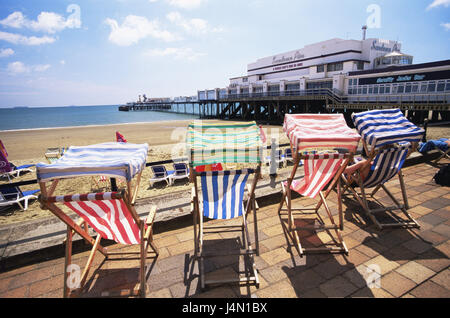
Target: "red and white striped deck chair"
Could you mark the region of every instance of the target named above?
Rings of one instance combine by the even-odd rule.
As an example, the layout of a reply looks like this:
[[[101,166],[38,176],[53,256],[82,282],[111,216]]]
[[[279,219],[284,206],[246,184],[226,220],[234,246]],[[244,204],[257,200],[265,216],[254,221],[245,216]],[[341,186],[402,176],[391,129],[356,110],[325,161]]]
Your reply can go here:
[[[70,147],[66,154],[53,164],[38,163],[37,168],[37,177],[42,193],[39,197],[41,208],[49,210],[67,226],[66,251],[66,258],[64,278],[64,297],[81,293],[84,286],[95,255],[98,250],[107,258],[112,255],[121,254],[135,254],[139,255],[140,264],[139,269],[139,296],[145,296],[146,286],[146,262],[148,249],[150,246],[157,256],[158,252],[152,241],[152,226],[156,213],[156,207],[151,207],[148,215],[145,220],[141,220],[134,207],[134,202],[140,182],[142,172],[146,164],[148,149],[148,144],[139,145],[127,143],[106,143],[102,144],[80,147]],[[56,189],[60,180],[63,179],[103,175],[113,178],[123,178],[127,184],[126,190],[119,192],[96,193],[80,195],[54,195]],[[71,268],[80,266],[72,263],[72,244],[74,234],[78,234],[93,247],[79,280],[75,279],[80,284],[73,284]],[[101,246],[101,238],[114,241],[120,244],[140,246],[140,252],[111,253]],[[75,222],[70,216],[74,212],[81,218]],[[97,234],[96,239],[90,235],[89,227]]]
[[[141,296],[145,296],[145,288],[146,284],[145,280],[147,252],[150,246],[157,256],[158,252],[152,241],[152,227],[156,212],[156,206],[152,208],[145,221],[141,220],[132,205],[127,202],[127,197],[124,193],[110,192],[108,193],[96,193],[80,195],[71,195],[50,197],[40,200],[54,212],[58,212],[61,217],[64,212],[55,204],[63,204],[76,213],[81,218],[79,223],[69,222],[66,243],[71,249],[73,234],[77,233],[93,245],[88,261],[80,278],[79,286],[74,286],[77,290],[82,291],[84,285],[95,254],[98,250],[107,258],[113,254],[100,246],[100,240],[105,239],[114,241],[117,243],[127,245],[140,245],[140,252],[132,253],[131,254],[140,254],[140,284],[139,291]],[[88,233],[86,224],[91,226],[97,234],[97,238],[93,240]],[[71,253],[66,253],[66,266],[71,265]],[[64,296],[68,296],[70,292],[68,284],[64,285]],[[64,281],[67,281],[68,272],[66,270]],[[84,224],[84,229],[79,225]]]
[[[351,160],[360,140],[360,136],[348,127],[342,114],[325,114],[321,115],[301,114],[299,115],[285,115],[284,129],[291,142],[291,151],[293,155],[294,166],[290,176],[287,181],[282,183],[282,200],[279,207],[280,216],[286,211],[288,218],[287,230],[291,234],[296,248],[301,256],[309,252],[349,253],[340,232],[343,228],[343,216],[341,194],[341,183],[340,176]],[[298,231],[326,231],[331,236],[330,230],[334,230],[337,238],[333,239],[335,244],[329,246],[308,248],[302,247]],[[319,195],[319,201],[315,208],[292,208],[292,190],[298,193],[303,197],[315,198]],[[338,225],[335,221],[326,200],[330,192],[337,187],[338,205]],[[317,214],[318,225],[297,225],[304,222],[296,222],[294,215]],[[295,181],[296,173],[302,159],[304,163],[304,177]],[[329,220],[329,224],[325,223],[318,211],[323,205]],[[343,148],[347,149],[348,153],[327,152],[328,149]]]

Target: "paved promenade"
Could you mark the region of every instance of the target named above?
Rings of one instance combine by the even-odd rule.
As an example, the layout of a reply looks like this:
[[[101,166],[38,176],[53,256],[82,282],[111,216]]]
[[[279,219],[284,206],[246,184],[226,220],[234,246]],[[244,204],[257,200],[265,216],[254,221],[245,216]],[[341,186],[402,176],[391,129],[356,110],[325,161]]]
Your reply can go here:
[[[148,280],[147,297],[155,298],[206,297],[255,297],[260,298],[287,297],[450,297],[450,240],[450,188],[436,185],[432,179],[438,168],[425,164],[420,164],[403,169],[411,209],[410,213],[421,225],[421,230],[408,230],[400,229],[380,231],[362,214],[362,210],[350,195],[345,199],[343,208],[345,221],[344,240],[349,250],[349,255],[318,255],[310,254],[300,259],[289,237],[283,230],[282,222],[286,222],[286,217],[277,215],[279,199],[259,200],[258,229],[260,244],[260,255],[255,257],[260,279],[260,289],[251,286],[222,286],[211,288],[203,292],[199,290],[198,264],[192,260],[194,246],[192,221],[189,216],[176,221],[156,223],[154,239],[160,253],[156,261],[152,258],[147,259],[151,266]],[[0,297],[62,297],[64,262],[64,248],[62,244],[53,250],[55,255],[45,255],[46,260],[35,261],[21,267],[8,269],[0,274]],[[83,297],[130,297],[138,281],[138,261],[126,258],[105,260],[101,254],[96,254]],[[242,262],[236,255],[212,259],[205,263],[205,268],[210,276],[236,276]],[[331,237],[325,232],[301,232],[304,245],[317,246],[330,241]],[[213,247],[220,248],[236,245],[236,233],[212,234],[205,239],[217,240],[222,238],[224,243],[218,243]],[[90,253],[80,244],[76,249],[81,250],[74,255],[73,262],[83,267]],[[397,177],[386,185],[396,196],[401,195]],[[332,194],[328,200],[333,213],[337,213],[336,195]],[[312,205],[316,200],[296,198],[293,204]],[[135,248],[108,245],[108,250],[129,251]],[[381,203],[391,205],[390,199],[381,192],[377,197]],[[381,276],[378,280],[372,269],[379,269]],[[367,281],[375,282],[369,287]],[[215,225],[223,222],[213,221]],[[254,229],[251,222],[249,228]]]

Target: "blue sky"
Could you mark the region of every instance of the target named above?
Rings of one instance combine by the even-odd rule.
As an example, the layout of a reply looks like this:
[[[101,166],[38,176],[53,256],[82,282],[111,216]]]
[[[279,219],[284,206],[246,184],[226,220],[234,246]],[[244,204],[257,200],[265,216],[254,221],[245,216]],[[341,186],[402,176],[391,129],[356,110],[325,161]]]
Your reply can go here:
[[[449,59],[450,45],[450,0],[339,0],[89,0],[1,0],[0,5],[0,107],[121,104],[136,99],[139,94],[155,97],[196,95],[197,90],[227,86],[230,78],[246,74],[246,65],[260,58],[301,48],[305,45],[333,38],[361,39],[361,26],[373,16],[369,6],[376,5],[379,10],[379,19],[366,36],[400,41],[404,52],[415,56],[415,63]]]

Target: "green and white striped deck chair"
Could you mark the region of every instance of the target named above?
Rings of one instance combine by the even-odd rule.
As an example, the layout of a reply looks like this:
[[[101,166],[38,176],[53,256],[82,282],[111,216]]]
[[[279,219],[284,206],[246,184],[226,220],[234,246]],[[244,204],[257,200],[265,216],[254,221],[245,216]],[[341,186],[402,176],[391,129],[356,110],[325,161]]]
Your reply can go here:
[[[187,141],[190,169],[190,178],[193,183],[192,196],[192,211],[194,223],[195,257],[199,262],[200,285],[203,290],[206,285],[243,282],[259,286],[259,279],[253,256],[259,253],[258,242],[255,191],[256,185],[261,173],[261,154],[262,144],[259,128],[255,122],[243,123],[232,123],[204,122],[198,121],[188,126]],[[204,268],[204,258],[237,255],[245,257],[246,268],[238,277],[214,279],[206,279]],[[231,231],[238,231],[242,233],[242,246],[236,251],[227,251],[217,247],[221,242],[205,249],[205,236],[210,233],[230,232]],[[256,166],[256,169],[240,167],[240,170],[228,171],[197,172],[195,167],[218,163],[245,166]],[[232,225],[224,223],[219,226],[204,226],[204,218],[212,220],[230,220],[242,217],[242,225]],[[247,216],[253,210],[254,221],[254,242],[251,241],[247,223]],[[248,190],[247,201],[244,207],[244,192]],[[248,184],[252,175],[254,179]],[[214,240],[208,240],[210,244]]]

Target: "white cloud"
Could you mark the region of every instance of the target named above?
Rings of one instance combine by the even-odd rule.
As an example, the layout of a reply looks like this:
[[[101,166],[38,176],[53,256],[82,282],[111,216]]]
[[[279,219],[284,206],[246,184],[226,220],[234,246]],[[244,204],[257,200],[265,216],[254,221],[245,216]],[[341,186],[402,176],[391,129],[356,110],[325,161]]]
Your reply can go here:
[[[215,28],[210,26],[207,20],[197,18],[189,19],[184,18],[179,12],[172,12],[166,15],[167,19],[176,25],[181,27],[187,32],[193,34],[205,34],[209,32],[220,32],[224,30],[221,28]]]
[[[173,6],[184,9],[192,9],[197,8],[207,1],[208,0],[165,0],[167,3]],[[158,1],[159,0],[149,0],[150,3],[154,3]]]
[[[450,31],[450,23],[441,23],[441,26],[445,28],[446,31]]]
[[[446,7],[449,7],[450,5],[450,0],[434,0],[427,8],[427,10],[429,10],[433,8],[438,7],[442,5]]]
[[[44,64],[46,65],[37,65],[32,67],[32,70],[36,72],[43,72],[47,70],[52,66],[48,64]]]
[[[43,72],[47,70],[52,66],[48,64],[43,65],[39,64],[40,65],[28,66],[23,63],[24,62],[17,61],[15,62],[9,63],[7,67],[7,71],[11,74],[15,75],[20,74],[34,72]]]
[[[9,63],[7,69],[8,72],[14,74],[26,73],[30,71],[31,70],[27,67],[21,62],[11,62],[13,63]]]
[[[79,15],[73,14],[67,19],[60,15],[56,13],[52,12],[41,12],[38,16],[36,21],[30,20],[25,17],[22,12],[14,12],[4,19],[0,20],[0,24],[6,27],[21,29],[24,28],[30,29],[34,31],[38,31],[45,32],[51,34],[62,31],[67,28],[73,29],[74,28],[81,28],[81,21]]]
[[[149,21],[147,18],[133,15],[128,15],[120,27],[116,20],[108,18],[104,22],[109,25],[111,29],[111,32],[108,39],[113,43],[120,46],[129,46],[137,43],[144,38],[150,37],[162,40],[168,42],[178,40],[178,37],[168,31],[162,30],[161,29],[157,20]]]
[[[65,60],[61,60],[60,63],[61,65],[65,65],[66,64]]]
[[[14,44],[21,44],[26,45],[33,46],[52,43],[56,41],[56,39],[52,37],[45,36],[41,37],[31,36],[32,37],[23,36],[23,35],[0,31],[0,40],[1,40]]]
[[[195,52],[192,48],[167,48],[165,49],[152,49],[145,52],[144,51],[144,56],[153,57],[160,57],[173,56],[175,59],[180,60],[185,60],[192,61],[196,60],[201,57],[207,55],[204,53]]]
[[[8,57],[14,54],[15,53],[14,50],[13,50],[9,48],[5,49],[0,49],[0,58],[4,57]]]

